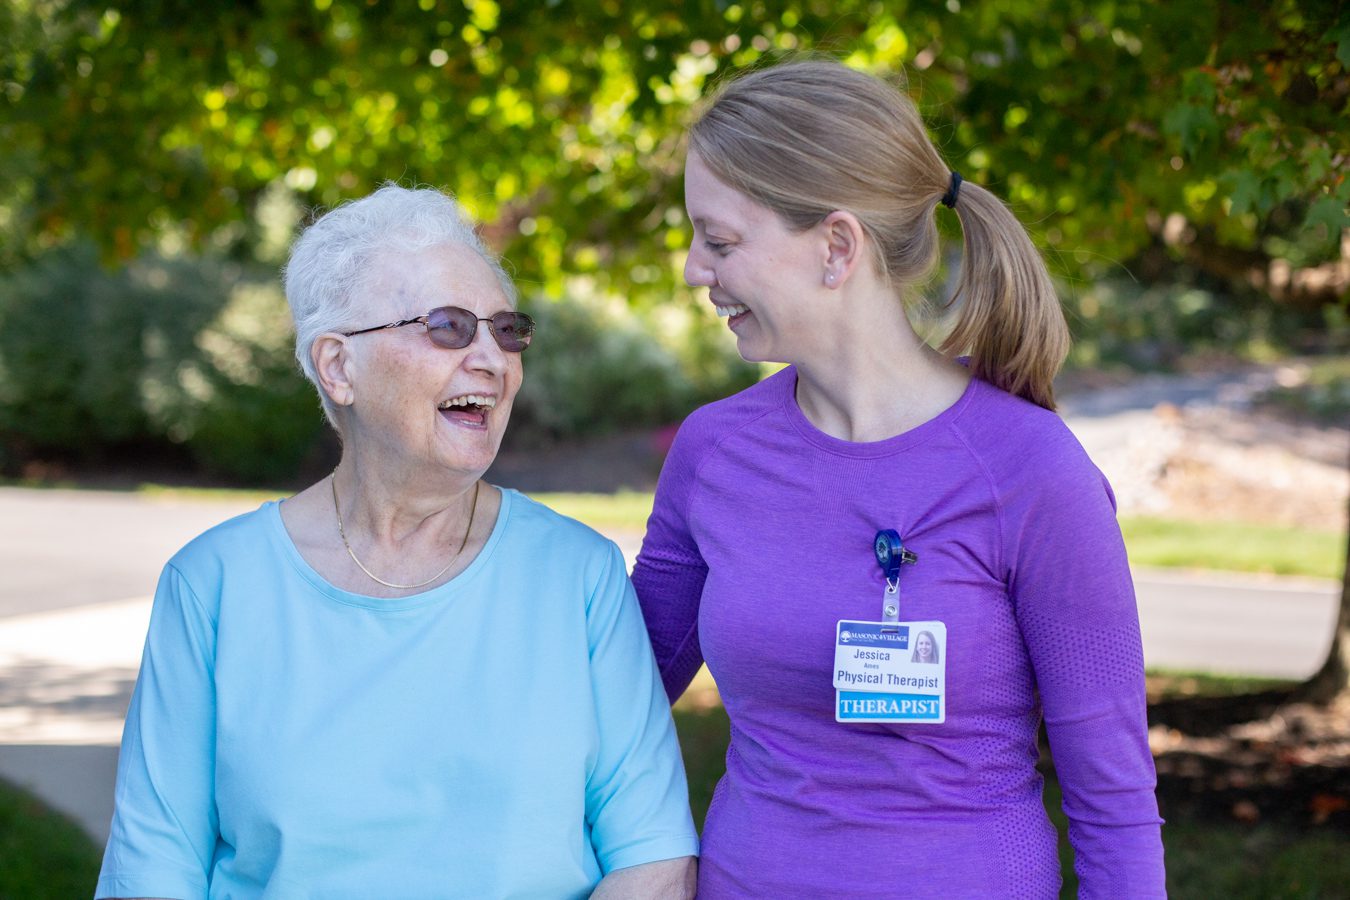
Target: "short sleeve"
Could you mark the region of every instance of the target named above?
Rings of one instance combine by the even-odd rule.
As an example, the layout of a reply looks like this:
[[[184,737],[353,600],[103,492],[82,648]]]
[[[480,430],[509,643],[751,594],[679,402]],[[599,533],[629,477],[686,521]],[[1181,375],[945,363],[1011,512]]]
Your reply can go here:
[[[95,897],[141,897],[206,898],[208,889],[208,872],[214,857],[218,826],[213,787],[215,732],[213,665],[215,653],[215,626],[180,573],[171,565],[165,568],[157,587],[140,672],[128,711],[120,752],[115,789],[115,809]]]
[[[1148,742],[1142,647],[1133,585],[1108,483],[1075,444],[1057,458],[1053,472],[1025,483],[1005,511],[1010,592],[1037,681],[1056,772],[1061,784],[1082,896],[1164,897],[1165,891],[1160,824],[1155,793],[1156,777]]]
[[[697,627],[700,601],[708,570],[689,526],[688,509],[695,484],[697,463],[701,456],[694,447],[699,443],[693,417],[679,431],[660,477],[644,541],[633,570],[633,580],[669,701],[673,702],[684,692],[703,662]]]
[[[617,548],[610,544],[608,561],[586,607],[593,698],[599,737],[597,754],[587,778],[586,814],[596,855],[604,872],[660,860],[697,855],[698,841],[689,808],[687,781],[672,720],[633,589],[626,574],[623,559]]]

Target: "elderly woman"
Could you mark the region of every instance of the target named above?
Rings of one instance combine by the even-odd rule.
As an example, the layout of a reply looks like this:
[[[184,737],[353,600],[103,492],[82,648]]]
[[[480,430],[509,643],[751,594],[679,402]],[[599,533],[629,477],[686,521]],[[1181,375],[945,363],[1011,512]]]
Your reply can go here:
[[[481,481],[498,449],[522,377],[521,354],[532,340],[533,322],[514,308],[512,285],[450,198],[438,192],[390,186],[324,215],[298,239],[286,271],[286,291],[296,323],[298,357],[343,441],[342,459],[332,475],[284,502],[269,502],[198,537],[169,561],[158,586],[139,680],[128,712],[116,788],[116,806],[97,897],[475,897],[690,896],[696,843],[676,736],[623,559],[612,542],[518,494]]]

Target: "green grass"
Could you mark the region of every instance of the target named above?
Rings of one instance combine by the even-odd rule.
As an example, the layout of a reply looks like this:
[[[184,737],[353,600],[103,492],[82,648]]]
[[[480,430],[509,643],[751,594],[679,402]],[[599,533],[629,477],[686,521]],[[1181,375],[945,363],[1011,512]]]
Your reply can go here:
[[[1249,523],[1180,521],[1143,517],[1123,517],[1120,522],[1132,565],[1174,567],[1308,576],[1335,579],[1340,578],[1344,565],[1345,537],[1339,532],[1269,526]]]
[[[1228,697],[1288,688],[1298,683],[1292,680],[1258,677],[1222,675],[1200,672],[1149,669],[1146,673],[1147,691],[1149,701],[1199,696],[1217,696]]]
[[[618,530],[642,532],[652,509],[653,494],[648,492],[622,491],[614,494],[582,493],[547,493],[531,494],[532,498],[563,514],[579,520],[597,529],[611,528]]]
[[[295,491],[280,489],[253,489],[174,487],[150,483],[143,483],[136,489],[136,493],[152,499],[172,501],[196,501],[242,503],[254,503],[261,504],[267,501],[291,496]]]
[[[1228,900],[1268,900],[1272,898],[1345,898],[1350,887],[1350,855],[1344,833],[1332,830],[1297,832],[1269,825],[1203,824],[1181,822],[1164,825],[1169,895],[1174,900],[1221,898]]]
[[[101,852],[76,824],[49,809],[30,794],[4,781],[0,781],[0,898],[25,898],[29,900],[60,899],[92,896],[101,861]]]
[[[717,782],[725,771],[725,755],[730,735],[729,721],[721,706],[700,709],[675,708],[674,716],[688,778],[691,810],[700,832]]]

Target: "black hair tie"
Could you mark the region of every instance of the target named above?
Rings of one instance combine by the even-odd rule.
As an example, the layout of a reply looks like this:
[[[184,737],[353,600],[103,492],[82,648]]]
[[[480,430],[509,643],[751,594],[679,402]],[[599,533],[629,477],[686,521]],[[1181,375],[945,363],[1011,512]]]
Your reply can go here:
[[[941,204],[950,209],[954,209],[958,199],[960,186],[963,180],[961,175],[954,170],[951,172],[950,185],[947,191],[940,200]]]

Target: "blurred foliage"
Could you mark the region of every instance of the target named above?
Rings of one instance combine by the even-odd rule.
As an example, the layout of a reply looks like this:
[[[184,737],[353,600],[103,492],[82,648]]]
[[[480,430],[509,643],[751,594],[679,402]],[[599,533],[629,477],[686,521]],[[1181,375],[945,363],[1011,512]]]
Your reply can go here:
[[[784,2],[563,0],[502,4],[490,0],[185,2],[181,0],[0,0],[0,278],[0,458],[34,448],[170,441],[220,473],[281,473],[302,457],[320,427],[309,391],[291,371],[273,273],[305,212],[366,193],[387,179],[441,186],[456,192],[512,267],[543,329],[520,403],[520,428],[557,437],[679,417],[691,404],[749,379],[708,315],[696,316],[678,265],[689,237],[681,196],[682,132],[702,95],[733,71],[798,51],[825,51],[861,68],[905,79],[951,165],[1010,200],[1065,282],[1082,364],[1168,365],[1193,347],[1276,341],[1314,349],[1345,339],[1350,273],[1350,128],[1350,7],[1335,0],[1278,0],[1257,6],[1135,0],[788,0]]]
[[[754,367],[742,363],[718,325],[696,315],[667,315],[663,324],[657,311],[643,315],[621,304],[602,304],[575,299],[565,303],[536,302],[525,306],[537,321],[539,335],[525,361],[526,378],[512,414],[512,432],[540,438],[572,438],[643,426],[657,426],[679,421],[691,408],[753,384],[759,375]]]
[[[92,247],[81,243],[55,249],[0,281],[0,437],[18,457],[47,452],[89,463],[111,449],[182,445],[202,468],[220,475],[274,481],[293,473],[323,422],[314,393],[294,369],[288,315],[272,272],[249,271],[238,265],[146,255],[115,271],[103,270]]]
[[[951,164],[1010,200],[1070,275],[1091,277],[1156,245],[1228,281],[1298,298],[1345,291],[1344,282],[1300,281],[1293,272],[1337,259],[1348,213],[1350,8],[1334,0],[1281,0],[1255,5],[1109,0],[993,0],[885,3],[866,0],[790,0],[783,2],[559,0],[505,4],[484,0],[249,2],[6,0],[0,67],[0,151],[9,179],[0,196],[9,258],[79,231],[95,235],[107,253],[126,260],[165,236],[245,254],[256,240],[254,209],[270,186],[284,182],[309,206],[364,194],[387,178],[447,186],[460,194],[528,281],[559,297],[564,274],[592,274],[600,288],[639,300],[666,299],[679,276],[666,255],[687,242],[679,188],[681,131],[699,94],[729,71],[790,50],[825,50],[865,69],[905,73]]]
[[[1074,341],[1067,365],[1079,368],[1126,368],[1134,370],[1172,370],[1189,358],[1207,355],[1222,357],[1237,355],[1259,359],[1288,350],[1313,353],[1350,345],[1350,330],[1340,320],[1338,306],[1284,309],[1273,306],[1265,296],[1249,291],[1230,294],[1203,280],[1164,281],[1148,284],[1110,277],[1081,288],[1060,292]]]
[[[51,250],[0,279],[0,444],[13,459],[0,458],[0,471],[18,469],[21,460],[52,456],[80,463],[99,462],[107,452],[180,446],[201,470],[238,482],[277,484],[290,480],[312,452],[324,424],[315,391],[295,367],[289,314],[273,269],[194,257],[147,254],[114,271],[101,268],[94,247],[80,242]],[[538,301],[530,307],[540,326],[525,363],[527,376],[512,417],[512,436],[539,443],[679,420],[691,407],[752,384],[758,371],[740,361],[719,327],[688,310],[637,312],[623,304],[580,299],[562,303]]]
[[[1286,369],[1289,378],[1256,399],[1259,404],[1289,413],[1300,418],[1310,418],[1328,425],[1347,427],[1350,423],[1350,355],[1312,360]]]

